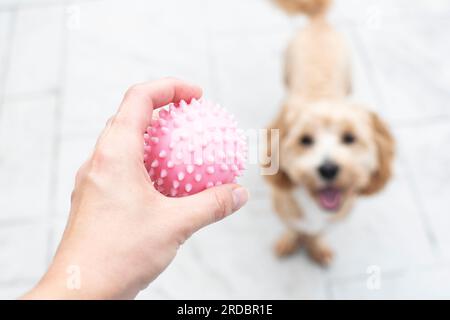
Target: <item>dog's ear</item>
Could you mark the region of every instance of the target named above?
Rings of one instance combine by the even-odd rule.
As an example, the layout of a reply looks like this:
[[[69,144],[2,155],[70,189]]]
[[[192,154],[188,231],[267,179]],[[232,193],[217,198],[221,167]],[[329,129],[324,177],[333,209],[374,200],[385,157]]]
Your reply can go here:
[[[270,159],[268,163],[262,165],[263,168],[270,168],[275,164],[273,163],[274,159],[278,159],[278,164],[276,164],[277,170],[275,174],[263,175],[267,182],[276,187],[282,189],[288,189],[293,188],[294,184],[288,176],[285,171],[283,171],[280,165],[279,157],[281,157],[279,145],[286,135],[287,131],[285,116],[286,107],[282,107],[280,111],[276,118],[267,128],[268,132],[267,139],[267,149],[263,151],[268,158]],[[279,141],[274,141],[271,133],[271,129],[279,129]],[[274,155],[278,154],[278,156]]]
[[[395,141],[386,124],[381,120],[377,114],[371,112],[370,116],[372,124],[372,129],[374,133],[374,138],[376,143],[378,155],[378,169],[373,173],[369,184],[360,192],[364,195],[371,195],[381,190],[386,185],[392,174],[392,167],[395,151]]]

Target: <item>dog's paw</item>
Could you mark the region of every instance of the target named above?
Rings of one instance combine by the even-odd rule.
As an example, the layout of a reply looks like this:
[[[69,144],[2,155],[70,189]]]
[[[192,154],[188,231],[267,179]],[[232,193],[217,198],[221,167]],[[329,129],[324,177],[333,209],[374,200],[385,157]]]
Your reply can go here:
[[[275,245],[274,250],[275,254],[279,257],[284,257],[288,256],[292,254],[299,248],[300,244],[300,242],[298,236],[291,233],[285,233],[278,239]]]
[[[330,247],[326,244],[321,241],[318,241],[312,245],[308,247],[308,253],[311,258],[316,262],[322,266],[326,267],[330,265],[333,259],[334,255],[334,253]]]

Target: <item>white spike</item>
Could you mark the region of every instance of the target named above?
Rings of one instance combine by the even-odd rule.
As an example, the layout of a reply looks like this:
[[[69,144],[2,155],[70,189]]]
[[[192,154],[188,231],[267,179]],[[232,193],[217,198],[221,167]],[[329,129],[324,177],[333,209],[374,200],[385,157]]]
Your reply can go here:
[[[175,119],[173,123],[174,123],[174,127],[176,128],[180,128],[182,125],[182,121],[179,119]]]
[[[215,159],[213,155],[209,155],[207,158],[207,161],[211,163],[213,163]]]
[[[160,159],[161,158],[165,158],[167,156],[167,152],[165,150],[161,150],[159,154]]]
[[[159,118],[162,119],[160,118],[165,119],[168,115],[168,111],[164,109],[162,109],[159,113]]]
[[[167,135],[169,133],[169,129],[166,127],[161,127],[161,132],[165,135]]]
[[[153,168],[155,168],[159,166],[159,164],[158,160],[155,159],[152,163],[151,166]]]
[[[194,162],[195,162],[195,164],[199,166],[203,165],[203,159],[201,158],[196,158]]]
[[[157,137],[153,137],[150,139],[153,144],[155,145],[159,143],[159,138]]]
[[[194,121],[195,119],[195,115],[193,113],[189,113],[188,115],[187,113],[186,119],[189,121]]]

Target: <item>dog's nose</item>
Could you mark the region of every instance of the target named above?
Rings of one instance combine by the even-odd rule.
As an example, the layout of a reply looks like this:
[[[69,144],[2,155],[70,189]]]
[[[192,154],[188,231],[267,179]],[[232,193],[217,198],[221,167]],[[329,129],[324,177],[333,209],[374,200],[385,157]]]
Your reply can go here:
[[[318,168],[319,173],[321,177],[325,180],[329,181],[334,180],[337,175],[339,171],[339,166],[332,162],[327,161]]]

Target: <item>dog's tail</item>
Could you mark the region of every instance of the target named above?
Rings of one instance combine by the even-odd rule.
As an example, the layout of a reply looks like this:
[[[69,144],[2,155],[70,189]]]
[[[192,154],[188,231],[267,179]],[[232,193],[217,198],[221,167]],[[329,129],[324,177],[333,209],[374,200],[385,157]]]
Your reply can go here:
[[[273,0],[277,4],[289,14],[296,14],[303,13],[310,17],[311,19],[323,17],[328,10],[332,1],[330,0]]]

